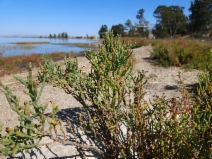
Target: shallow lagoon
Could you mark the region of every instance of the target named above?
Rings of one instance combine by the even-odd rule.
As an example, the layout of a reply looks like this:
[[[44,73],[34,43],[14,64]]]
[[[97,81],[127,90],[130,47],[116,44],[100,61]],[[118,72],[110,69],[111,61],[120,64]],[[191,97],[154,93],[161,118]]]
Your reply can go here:
[[[85,43],[89,44],[99,42],[98,40],[78,39],[59,39],[39,38],[0,38],[0,54],[2,51],[3,55],[4,56],[8,56],[25,55],[34,54],[32,53],[40,54],[44,54],[56,52],[69,52],[74,51],[72,52],[78,53],[85,50],[84,48],[80,48],[74,45],[74,43]],[[17,42],[49,42],[48,44],[23,44],[25,45],[13,44]],[[30,46],[28,47],[26,47],[26,45]],[[9,49],[4,49],[6,48],[11,48]]]

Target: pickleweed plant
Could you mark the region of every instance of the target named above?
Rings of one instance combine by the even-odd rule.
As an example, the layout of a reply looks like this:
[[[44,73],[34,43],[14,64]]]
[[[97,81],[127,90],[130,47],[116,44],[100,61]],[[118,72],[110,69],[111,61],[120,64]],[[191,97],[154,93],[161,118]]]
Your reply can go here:
[[[73,95],[83,106],[86,110],[86,114],[79,114],[79,119],[81,123],[83,130],[92,137],[105,153],[106,158],[116,158],[120,157],[133,158],[144,156],[145,151],[140,148],[146,149],[144,143],[146,139],[145,134],[143,130],[146,129],[146,122],[144,119],[143,114],[147,113],[145,110],[147,106],[143,99],[144,94],[143,90],[144,78],[144,72],[133,73],[133,65],[135,61],[132,57],[132,43],[124,44],[119,41],[119,36],[113,38],[113,33],[111,32],[105,36],[103,45],[99,45],[99,49],[97,51],[89,50],[87,51],[86,58],[91,62],[91,69],[89,73],[83,73],[79,67],[78,69],[78,62],[76,58],[73,62],[71,59],[65,59],[65,70],[64,68],[44,59],[44,63],[41,67],[41,71],[38,79],[42,80],[44,78],[55,86],[62,88],[68,93]]]
[[[52,114],[51,118],[46,117],[44,113],[48,105],[47,104],[43,105],[38,103],[44,88],[45,78],[42,82],[42,85],[40,89],[38,89],[38,82],[35,81],[32,76],[32,66],[30,62],[29,67],[29,74],[26,81],[19,77],[15,76],[14,78],[21,82],[27,89],[23,92],[32,99],[28,101],[24,101],[24,105],[20,104],[20,100],[17,96],[13,94],[11,90],[0,81],[0,85],[5,91],[5,95],[9,104],[11,109],[18,114],[19,125],[15,126],[14,128],[6,127],[6,135],[0,135],[0,155],[15,155],[19,151],[33,148],[37,146],[44,135],[44,131],[46,119],[48,119],[50,125],[50,129],[54,128],[55,131],[55,127],[59,122],[55,115],[58,111],[58,107],[52,104]],[[2,125],[0,125],[0,133],[2,130]]]
[[[205,106],[207,107],[203,110],[202,108],[204,100],[202,100],[200,95],[193,97],[188,93],[183,83],[181,83],[181,97],[176,98],[176,97],[169,99],[165,99],[165,96],[157,97],[153,103],[152,101],[152,107],[151,111],[153,122],[152,120],[151,124],[153,128],[151,133],[153,137],[149,139],[153,142],[152,143],[154,157],[163,158],[200,158],[206,158],[208,159],[212,157],[212,123],[211,124],[212,118],[212,113],[210,104]]]

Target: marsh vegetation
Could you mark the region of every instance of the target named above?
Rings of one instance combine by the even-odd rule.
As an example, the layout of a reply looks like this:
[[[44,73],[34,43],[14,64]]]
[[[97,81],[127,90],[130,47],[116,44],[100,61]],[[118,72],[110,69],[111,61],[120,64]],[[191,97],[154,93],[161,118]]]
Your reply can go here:
[[[29,74],[26,81],[19,77],[14,77],[27,87],[27,91],[23,92],[30,97],[30,101],[25,101],[23,107],[20,103],[20,99],[11,92],[9,88],[0,83],[0,86],[5,90],[5,94],[12,110],[13,110],[19,115],[20,126],[10,127],[6,127],[6,134],[0,136],[2,146],[0,149],[0,154],[10,154],[14,155],[21,150],[37,147],[42,137],[47,136],[53,140],[65,144],[70,144],[83,149],[91,149],[101,154],[106,158],[114,159],[123,158],[129,158],[133,159],[142,158],[174,158],[178,159],[203,158],[209,159],[212,155],[212,149],[211,145],[212,141],[211,116],[211,87],[212,83],[211,72],[212,69],[211,64],[207,64],[206,70],[198,75],[197,94],[193,95],[187,91],[179,73],[179,85],[181,94],[180,97],[167,98],[163,95],[157,96],[149,104],[144,97],[145,94],[144,87],[147,82],[144,71],[135,72],[133,69],[135,63],[132,56],[132,43],[125,44],[119,40],[119,37],[113,38],[112,32],[105,36],[105,40],[98,50],[91,50],[87,52],[86,57],[91,62],[91,68],[89,72],[83,72],[79,66],[77,58],[66,58],[64,62],[65,66],[56,64],[48,59],[44,59],[36,81],[32,77],[32,65],[29,65]],[[61,89],[66,93],[76,99],[82,106],[84,111],[76,113],[80,126],[80,130],[84,132],[90,140],[94,142],[97,146],[89,145],[85,145],[78,141],[72,123],[71,116],[64,121],[70,126],[68,131],[74,138],[70,140],[66,137],[66,133],[57,114],[60,108],[51,101],[52,111],[50,114],[43,114],[48,105],[40,105],[39,101],[45,82]],[[43,130],[47,121],[50,127],[47,132]],[[34,120],[39,122],[37,125],[30,117],[34,116]],[[40,90],[37,89],[39,84],[42,85]],[[64,136],[59,135],[59,129]]]
[[[42,64],[42,57],[45,57],[46,59],[50,59],[56,62],[57,61],[65,59],[63,58],[69,56],[71,56],[70,55],[74,57],[75,53],[71,52],[67,53],[61,52],[54,52],[50,54],[34,54],[28,55],[12,56],[0,57],[0,76],[2,76],[10,74],[14,74],[19,72],[26,71],[28,67],[28,63],[31,62],[34,67],[38,67],[41,62]]]

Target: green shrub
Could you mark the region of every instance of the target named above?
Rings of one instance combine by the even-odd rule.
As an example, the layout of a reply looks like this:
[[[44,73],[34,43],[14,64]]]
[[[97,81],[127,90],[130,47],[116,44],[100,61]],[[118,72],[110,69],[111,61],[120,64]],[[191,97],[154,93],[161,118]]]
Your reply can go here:
[[[158,45],[156,49],[154,49],[154,54],[152,58],[157,60],[156,64],[163,65],[161,66],[167,67],[171,65],[171,60],[168,54],[168,50],[162,45]]]
[[[199,98],[200,98],[202,103],[201,104],[204,109],[205,109],[205,106],[206,108],[209,103],[209,107],[212,103],[212,91],[211,93],[212,87],[212,65],[211,64],[207,65],[207,66],[204,72],[205,73],[201,73],[198,75],[199,87],[198,85],[198,90]],[[210,54],[212,54],[212,50],[211,49]]]
[[[209,53],[212,46],[210,43],[206,42],[202,42],[200,43],[196,41],[179,39],[180,40],[176,40],[158,41],[153,44],[153,47],[152,58],[156,60],[156,63],[162,66],[176,66],[188,68],[201,69],[205,69],[206,65],[210,63],[212,59],[210,54]]]
[[[119,37],[114,38],[113,33],[109,33],[105,37],[104,45],[99,46],[99,50],[95,51],[88,51],[86,57],[90,62],[92,66],[90,74],[85,74],[79,69],[77,60],[73,61],[70,58],[65,60],[66,67],[64,71],[62,67],[58,67],[52,63],[45,60],[42,72],[41,73],[39,79],[46,77],[47,80],[54,85],[62,88],[67,92],[73,95],[83,106],[87,110],[87,115],[80,114],[79,119],[82,125],[83,130],[101,144],[103,145],[102,151],[104,151],[107,158],[116,158],[120,155],[127,158],[132,157],[131,148],[133,153],[137,153],[138,149],[144,142],[142,138],[141,133],[145,126],[145,123],[140,123],[142,116],[144,103],[142,103],[144,94],[142,91],[143,80],[144,74],[139,72],[137,77],[132,74],[133,60],[131,57],[132,51],[130,48],[133,46],[129,44],[124,45],[119,41]],[[119,126],[127,125],[126,129],[127,133],[123,137],[123,133]],[[126,99],[130,94],[134,94],[134,100]],[[127,111],[133,109],[133,114]],[[137,140],[140,141],[134,145]]]
[[[29,90],[23,92],[30,97],[31,101],[25,101],[23,107],[20,103],[20,99],[12,93],[10,89],[6,86],[5,86],[0,81],[0,85],[5,91],[5,95],[10,106],[13,111],[17,113],[20,124],[19,126],[15,126],[14,128],[6,127],[6,135],[0,135],[0,155],[15,155],[19,151],[33,148],[37,146],[44,135],[44,130],[46,119],[47,119],[50,125],[50,130],[54,128],[55,129],[56,125],[60,124],[59,120],[54,116],[58,111],[58,107],[52,103],[52,109],[51,118],[44,116],[44,112],[48,105],[39,105],[38,102],[44,87],[44,81],[40,90],[37,89],[38,83],[32,79],[32,64],[29,67],[29,75],[26,81],[19,77],[14,77],[19,81]],[[2,132],[2,125],[0,125],[0,132]],[[62,126],[61,129],[63,131]]]
[[[194,38],[203,38],[203,35],[200,33],[196,33],[194,36]]]

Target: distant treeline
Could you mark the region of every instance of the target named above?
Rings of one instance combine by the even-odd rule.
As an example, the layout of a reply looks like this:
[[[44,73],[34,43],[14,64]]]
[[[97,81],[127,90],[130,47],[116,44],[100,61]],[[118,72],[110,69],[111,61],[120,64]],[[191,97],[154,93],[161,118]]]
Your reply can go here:
[[[68,36],[67,32],[62,32],[60,35],[59,33],[57,37],[56,34],[51,35],[53,34],[49,34],[49,38],[68,38]]]

